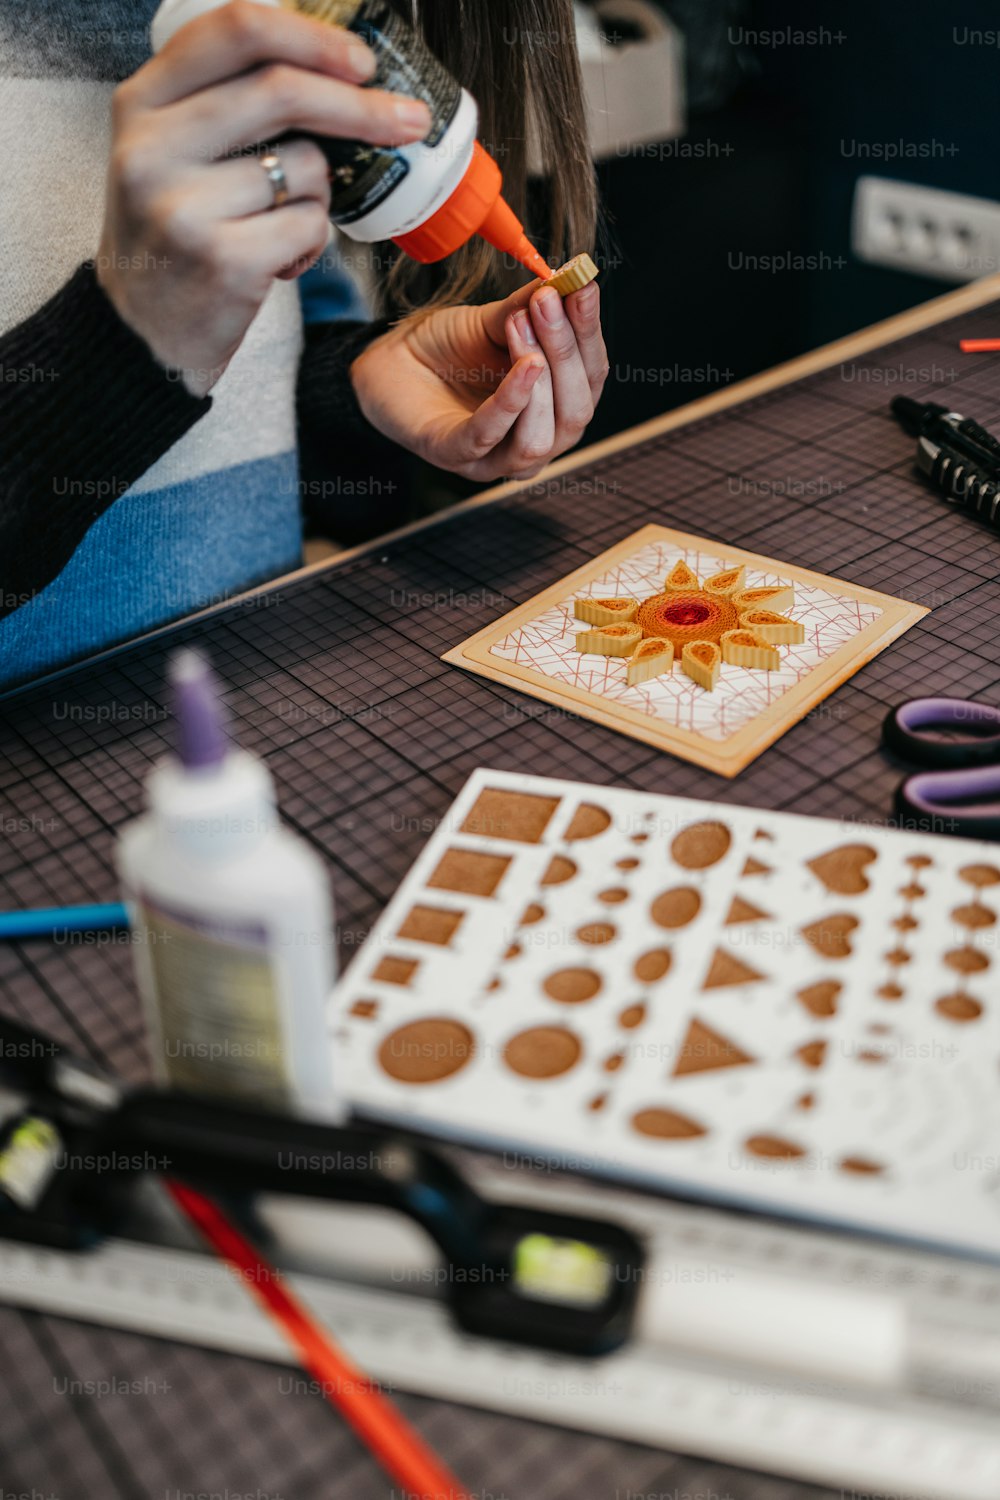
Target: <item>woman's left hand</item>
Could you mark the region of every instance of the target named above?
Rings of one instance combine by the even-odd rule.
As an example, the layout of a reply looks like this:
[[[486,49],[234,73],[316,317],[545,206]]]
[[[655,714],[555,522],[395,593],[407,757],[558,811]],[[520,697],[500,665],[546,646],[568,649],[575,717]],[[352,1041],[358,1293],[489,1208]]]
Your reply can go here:
[[[593,416],[609,370],[600,319],[600,293],[594,282],[565,299],[535,282],[506,299],[484,305],[443,308],[405,320],[369,346],[352,364],[352,380],[364,415],[380,432],[434,465],[477,481],[532,478],[544,465],[577,443]]]

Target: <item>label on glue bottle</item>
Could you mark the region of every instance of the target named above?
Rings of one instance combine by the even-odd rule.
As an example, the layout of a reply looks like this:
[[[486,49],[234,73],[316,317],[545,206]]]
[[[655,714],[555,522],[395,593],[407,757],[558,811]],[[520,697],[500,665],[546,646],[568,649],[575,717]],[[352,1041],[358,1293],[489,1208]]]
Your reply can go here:
[[[352,31],[370,47],[376,58],[377,70],[369,86],[405,94],[424,101],[430,110],[433,124],[423,143],[430,148],[437,146],[458,112],[463,90],[407,22],[384,0],[295,0],[296,10]],[[363,142],[315,137],[332,168],[330,220],[342,224],[355,222],[380,205],[411,169],[403,149],[371,146]]]
[[[137,906],[147,938],[148,959],[156,997],[156,1023],[160,1031],[160,1066],[167,1082],[181,1089],[251,1099],[277,1107],[287,1107],[291,1091],[289,1063],[283,1041],[280,990],[268,944],[268,932],[262,924],[219,917],[203,918],[190,911],[179,911],[140,891]]]

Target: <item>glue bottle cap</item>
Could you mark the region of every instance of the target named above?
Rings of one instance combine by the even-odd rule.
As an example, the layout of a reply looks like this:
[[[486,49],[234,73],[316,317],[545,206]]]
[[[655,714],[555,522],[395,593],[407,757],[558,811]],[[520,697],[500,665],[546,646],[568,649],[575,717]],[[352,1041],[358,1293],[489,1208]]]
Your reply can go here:
[[[172,690],[177,734],[177,750],[182,765],[189,771],[209,770],[222,765],[229,750],[217,683],[207,660],[199,651],[190,648],[177,651],[169,661],[168,675]]]

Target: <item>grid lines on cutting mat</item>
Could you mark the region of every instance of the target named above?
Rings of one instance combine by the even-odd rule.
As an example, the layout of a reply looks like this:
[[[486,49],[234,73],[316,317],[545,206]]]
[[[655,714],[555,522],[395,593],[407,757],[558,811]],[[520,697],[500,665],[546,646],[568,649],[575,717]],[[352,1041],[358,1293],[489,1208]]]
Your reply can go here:
[[[8,905],[117,897],[109,856],[112,832],[141,806],[141,781],[167,742],[162,678],[168,645],[204,645],[223,681],[235,734],[271,764],[286,813],[331,863],[344,956],[350,955],[476,764],[840,817],[885,818],[899,768],[875,749],[881,699],[926,688],[990,693],[999,681],[990,622],[1000,604],[1000,586],[985,580],[995,537],[972,520],[954,515],[912,474],[913,442],[884,417],[893,393],[943,400],[989,425],[1000,393],[1000,361],[957,356],[958,337],[983,331],[986,308],[864,356],[853,380],[835,366],[711,420],[600,458],[496,502],[195,622],[0,705],[0,807],[4,820],[1,898]],[[785,527],[780,553],[854,578],[868,563],[857,532],[870,534],[877,585],[897,592],[897,571],[934,596],[932,615],[731,784],[492,683],[467,698],[471,679],[439,662],[438,653],[650,520],[734,542]],[[0,1445],[10,1489],[141,1495],[221,1485],[354,1500],[374,1474],[352,1439],[320,1401],[275,1402],[276,1371],[223,1356],[4,1309],[2,1342],[19,1373],[0,1421]],[[734,1500],[785,1500],[825,1492],[465,1409],[404,1398],[404,1407],[470,1483],[539,1500],[608,1500],[615,1489],[730,1494]],[[136,1078],[146,1067],[126,945],[71,949],[35,943],[0,947],[0,1007]],[[168,1421],[120,1420],[120,1406],[86,1397],[53,1400],[53,1377],[70,1371],[142,1376],[156,1365],[174,1385]],[[88,712],[111,704],[153,709],[154,717],[100,722]],[[927,373],[891,387],[882,376],[897,368]],[[855,413],[868,417],[860,445],[850,439]],[[209,1458],[249,1454],[218,1474]],[[365,840],[366,819],[383,818],[378,840]],[[461,724],[453,741],[446,718],[451,703]],[[846,520],[842,556],[832,521]],[[429,712],[412,736],[424,692]],[[223,1399],[238,1383],[245,1400]]]

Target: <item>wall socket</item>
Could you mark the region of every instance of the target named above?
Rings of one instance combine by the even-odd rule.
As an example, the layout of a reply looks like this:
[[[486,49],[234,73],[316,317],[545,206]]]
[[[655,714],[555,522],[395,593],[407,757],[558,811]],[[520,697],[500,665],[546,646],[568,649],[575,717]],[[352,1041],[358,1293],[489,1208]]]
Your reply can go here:
[[[857,180],[852,215],[852,249],[861,260],[951,282],[968,282],[1000,270],[1000,202],[873,176],[862,176]]]

